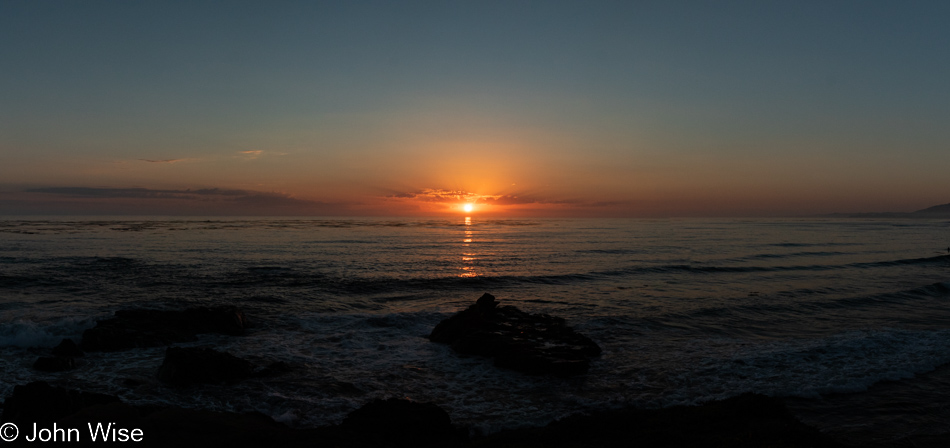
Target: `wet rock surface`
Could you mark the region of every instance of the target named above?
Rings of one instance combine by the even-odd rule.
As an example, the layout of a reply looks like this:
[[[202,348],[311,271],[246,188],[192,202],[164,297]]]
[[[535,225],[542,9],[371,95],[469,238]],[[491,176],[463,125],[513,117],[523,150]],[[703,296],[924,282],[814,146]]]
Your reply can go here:
[[[430,341],[449,344],[458,353],[493,357],[495,365],[534,375],[572,376],[586,373],[590,366],[590,359],[599,355],[602,351],[595,342],[570,328],[563,319],[543,314],[529,314],[511,306],[500,306],[493,295],[486,293],[472,306],[439,323],[429,336]]]
[[[139,309],[116,311],[114,317],[99,321],[96,326],[85,331],[82,336],[81,348],[86,351],[114,351],[131,349],[141,347],[153,347],[197,340],[195,335],[205,333],[214,333],[230,335],[242,335],[249,326],[249,321],[241,310],[234,307],[198,307],[181,310],[161,310]]]

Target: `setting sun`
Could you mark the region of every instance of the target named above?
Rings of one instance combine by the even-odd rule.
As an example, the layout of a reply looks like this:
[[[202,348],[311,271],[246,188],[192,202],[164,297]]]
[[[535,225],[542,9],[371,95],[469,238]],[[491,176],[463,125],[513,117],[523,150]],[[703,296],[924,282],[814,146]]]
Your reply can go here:
[[[466,212],[472,212],[474,207],[473,204],[469,203],[463,205],[463,210]]]

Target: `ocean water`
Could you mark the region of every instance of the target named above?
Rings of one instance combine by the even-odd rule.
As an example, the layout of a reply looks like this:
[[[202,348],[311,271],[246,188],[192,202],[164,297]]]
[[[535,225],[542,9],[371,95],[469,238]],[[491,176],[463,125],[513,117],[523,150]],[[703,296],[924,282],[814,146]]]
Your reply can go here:
[[[112,218],[8,218],[0,222],[0,393],[6,397],[14,386],[38,379],[118,395],[127,401],[237,411],[260,411],[295,426],[336,424],[349,412],[372,399],[396,396],[437,404],[448,411],[454,421],[484,431],[544,423],[577,411],[631,405],[654,407],[696,403],[751,391],[789,398],[805,420],[832,432],[886,427],[899,431],[950,432],[950,419],[934,417],[934,405],[948,412],[927,384],[946,384],[939,367],[950,362],[950,225],[947,221],[822,219],[748,220],[497,220],[477,218],[439,219],[154,219]],[[280,360],[299,366],[293,374],[235,384],[174,389],[154,380],[164,348],[86,354],[77,370],[57,374],[32,371],[31,363],[66,336],[78,340],[83,330],[124,307],[174,308],[221,304],[241,306],[256,326],[243,337],[204,335],[189,345],[214,347],[263,365]],[[586,376],[568,379],[532,377],[494,367],[489,359],[459,356],[443,345],[430,343],[425,337],[438,322],[474,302],[485,291],[525,311],[557,314],[605,349]],[[890,408],[887,401],[901,402],[900,411],[858,414],[836,397],[878,397],[880,402],[853,404],[854,409]]]

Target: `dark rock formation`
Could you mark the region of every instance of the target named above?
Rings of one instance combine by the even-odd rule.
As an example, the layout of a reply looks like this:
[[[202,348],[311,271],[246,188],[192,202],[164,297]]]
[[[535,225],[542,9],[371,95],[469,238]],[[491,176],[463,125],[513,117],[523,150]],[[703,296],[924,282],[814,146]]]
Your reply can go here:
[[[37,359],[33,365],[33,369],[48,372],[58,372],[75,369],[77,366],[74,357],[81,357],[85,353],[70,339],[63,339],[60,344],[50,351],[55,357],[41,357]]]
[[[436,406],[396,399],[376,400],[349,414],[341,425],[309,429],[289,428],[260,413],[232,413],[170,407],[133,406],[106,395],[62,389],[42,382],[16,387],[4,404],[2,421],[20,424],[20,443],[35,422],[45,428],[57,421],[61,427],[85,429],[88,423],[113,422],[124,428],[141,428],[145,439],[135,446],[167,447],[191,446],[232,448],[268,446],[295,447],[472,447],[491,448],[644,447],[732,447],[837,448],[843,445],[794,419],[780,399],[750,394],[696,406],[683,406],[648,410],[631,408],[598,412],[588,415],[574,415],[542,427],[507,430],[484,437],[469,439],[466,431],[453,428],[446,412]],[[909,440],[928,442],[919,446],[948,446],[949,434]],[[82,443],[90,441],[84,431]]]
[[[76,368],[75,359],[68,357],[40,357],[35,362],[32,367],[36,370],[48,372],[57,372],[69,370]]]
[[[116,397],[53,387],[46,383],[38,382],[14,387],[14,393],[6,398],[2,422],[15,422],[19,427],[19,439],[10,445],[32,446],[24,438],[32,432],[33,423],[48,428],[56,421],[60,428],[80,428],[80,441],[75,446],[102,446],[103,442],[91,442],[87,428],[87,424],[110,423],[125,428],[138,428],[144,432],[143,441],[132,445],[150,447],[224,447],[231,448],[272,446],[291,447],[333,446],[352,447],[362,446],[343,437],[344,432],[334,427],[302,430],[292,429],[260,413],[231,413],[170,407],[134,406],[122,402]]]
[[[3,408],[2,422],[27,423],[49,424],[86,407],[119,401],[118,397],[102,394],[69,390],[52,386],[45,382],[40,381],[14,387],[12,394],[6,398]]]
[[[599,412],[589,415],[574,415],[540,428],[533,428],[505,431],[482,439],[474,444],[480,447],[606,447],[815,447],[842,447],[842,445],[815,429],[800,422],[790,414],[780,399],[754,394],[745,394],[740,396],[696,406],[680,406],[650,410],[632,408]]]
[[[52,349],[52,355],[59,357],[68,357],[72,358],[84,356],[84,352],[80,348],[72,339],[63,339],[60,344]]]
[[[123,350],[141,347],[152,347],[196,340],[196,334],[207,333],[217,333],[231,335],[242,335],[249,324],[247,318],[239,309],[232,307],[199,307],[179,311],[134,309],[115,311],[115,317],[99,321],[95,327],[87,330],[83,334],[81,345],[85,351],[110,351]]]
[[[465,434],[455,429],[451,424],[450,417],[444,410],[433,404],[427,403],[418,403],[403,399],[391,398],[387,400],[377,399],[350,413],[340,425],[343,430],[366,437],[373,446],[415,447],[436,446],[450,446],[465,440]]]
[[[166,351],[165,358],[157,373],[158,380],[178,386],[184,386],[199,383],[208,383],[231,382],[243,379],[252,375],[253,369],[251,363],[227,353],[218,351],[208,348],[193,348],[169,347]]]
[[[429,336],[430,341],[450,344],[457,353],[493,357],[497,366],[509,368],[530,374],[551,374],[559,376],[569,376],[588,372],[590,358],[600,354],[601,350],[591,339],[574,331],[563,319],[543,314],[531,314],[523,312],[512,306],[498,306],[494,296],[486,293],[473,305],[438,324]]]

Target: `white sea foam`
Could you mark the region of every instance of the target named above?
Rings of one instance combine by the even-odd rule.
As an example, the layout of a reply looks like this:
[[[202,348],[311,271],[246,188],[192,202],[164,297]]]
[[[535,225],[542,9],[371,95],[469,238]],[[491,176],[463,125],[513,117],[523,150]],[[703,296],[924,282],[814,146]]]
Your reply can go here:
[[[50,318],[38,321],[27,317],[15,318],[0,325],[0,346],[31,347],[51,347],[57,345],[63,338],[71,338],[78,343],[83,330],[90,328],[95,325],[95,319],[88,317],[82,317],[68,316],[70,317]]]

